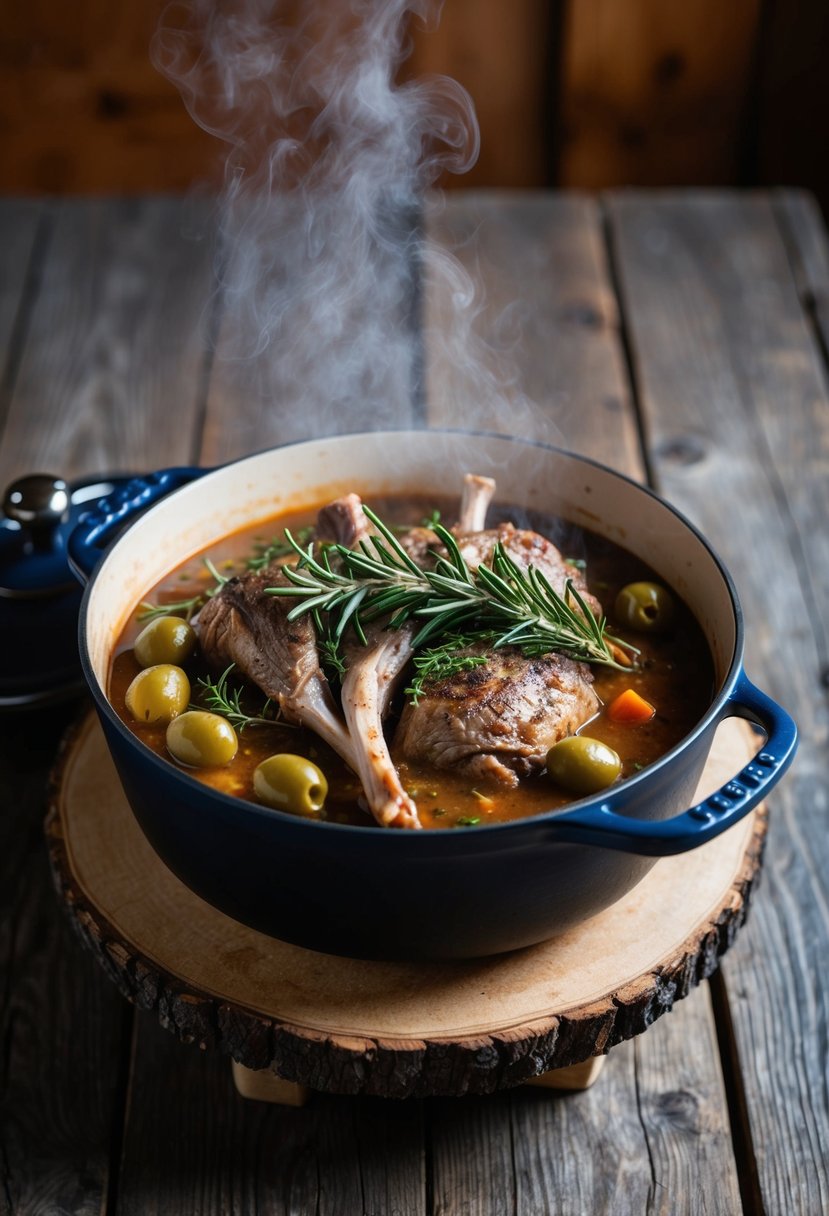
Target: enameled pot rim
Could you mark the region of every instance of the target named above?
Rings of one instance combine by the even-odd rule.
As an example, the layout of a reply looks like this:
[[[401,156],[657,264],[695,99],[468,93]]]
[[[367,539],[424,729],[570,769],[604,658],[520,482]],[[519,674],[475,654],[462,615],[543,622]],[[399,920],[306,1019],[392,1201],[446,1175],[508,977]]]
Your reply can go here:
[[[180,780],[188,791],[218,808],[262,822],[280,821],[297,830],[345,833],[349,839],[400,840],[408,843],[396,847],[417,848],[415,841],[463,840],[466,846],[479,839],[533,825],[552,825],[560,815],[574,809],[602,803],[607,791],[569,802],[565,806],[507,822],[476,826],[475,831],[458,833],[444,829],[424,828],[416,832],[389,831],[371,823],[363,826],[302,818],[225,793],[204,784],[151,750],[131,731],[114,710],[93,669],[86,636],[86,620],[90,598],[109,549],[86,585],[80,608],[78,643],[83,674],[99,710],[128,745],[139,749],[143,761],[167,780]],[[735,626],[734,650],[726,674],[711,705],[693,729],[666,754],[623,782],[632,794],[672,765],[677,757],[723,718],[723,711],[742,673],[744,645],[744,621],[739,598],[731,575],[710,542],[684,514],[650,488],[596,460],[543,441],[466,428],[429,428],[429,433],[494,439],[543,450],[606,473],[655,501],[696,537],[713,561],[729,595]],[[409,427],[313,437],[253,453],[204,472],[204,479],[269,451],[284,450],[323,440],[335,444],[338,438],[379,438],[386,434],[423,433]],[[129,523],[113,543],[111,549],[126,542],[137,519]],[[175,490],[146,512],[162,509],[179,493]]]

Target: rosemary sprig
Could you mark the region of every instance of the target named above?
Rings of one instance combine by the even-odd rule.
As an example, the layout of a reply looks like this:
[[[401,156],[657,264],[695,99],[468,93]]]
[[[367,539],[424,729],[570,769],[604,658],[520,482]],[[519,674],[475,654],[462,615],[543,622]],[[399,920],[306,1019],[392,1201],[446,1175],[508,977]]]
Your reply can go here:
[[[497,544],[490,564],[471,572],[451,532],[437,522],[433,528],[447,555],[434,554],[434,566],[423,570],[412,559],[389,528],[369,508],[363,508],[379,534],[361,541],[355,550],[335,544],[317,557],[312,542],[305,549],[286,529],[286,537],[299,557],[296,567],[284,567],[290,586],[265,589],[269,594],[297,597],[301,602],[288,613],[289,621],[311,610],[317,620],[328,613],[331,633],[338,646],[349,625],[365,643],[365,625],[380,618],[388,618],[388,627],[395,629],[414,616],[423,622],[413,641],[414,648],[452,633],[493,634],[492,647],[519,646],[529,656],[556,651],[584,661],[625,669],[614,657],[611,646],[621,644],[606,633],[606,622],[595,618],[570,579],[562,597],[538,568],[521,569],[501,544]]]
[[[216,681],[204,677],[197,681],[197,686],[200,690],[200,703],[191,705],[194,709],[207,709],[226,718],[240,733],[250,726],[293,726],[280,717],[279,711],[269,697],[266,701],[259,715],[248,715],[241,705],[242,690],[238,687],[230,688],[228,684],[229,677],[236,664],[230,664]]]
[[[153,605],[143,600],[139,606],[141,610],[137,615],[137,620],[141,622],[153,620],[160,617],[173,616],[183,616],[185,620],[189,622],[194,614],[229,581],[229,577],[220,573],[210,559],[204,558],[203,563],[215,581],[215,585],[204,589],[192,598]]]

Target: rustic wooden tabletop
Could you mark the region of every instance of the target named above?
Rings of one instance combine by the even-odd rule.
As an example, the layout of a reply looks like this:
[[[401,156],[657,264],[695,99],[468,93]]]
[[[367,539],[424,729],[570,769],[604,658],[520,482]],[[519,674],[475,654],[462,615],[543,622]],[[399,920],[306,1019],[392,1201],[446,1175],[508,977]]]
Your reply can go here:
[[[826,797],[829,649],[825,620],[829,593],[829,245],[814,203],[800,194],[683,193],[586,198],[567,195],[457,194],[431,223],[437,239],[459,238],[485,280],[490,304],[484,323],[517,298],[524,330],[517,354],[525,390],[555,422],[563,444],[647,480],[702,528],[734,574],[748,621],[747,672],[798,718],[803,742],[793,771],[774,794],[764,876],[750,919],[718,973],[640,1037],[615,1048],[595,1088],[569,1097],[524,1088],[489,1097],[398,1102],[319,1095],[301,1111],[248,1102],[235,1094],[225,1058],[179,1044],[151,1013],[136,1014],[71,935],[51,888],[42,830],[47,775],[62,731],[79,706],[4,717],[0,753],[0,987],[1,1211],[12,1213],[400,1213],[568,1213],[816,1213],[829,1211],[826,967],[829,959],[829,839]],[[193,238],[192,207],[164,197],[124,201],[4,202],[0,207],[1,484],[34,469],[69,475],[223,460],[308,433],[302,410],[261,407],[254,395],[232,394],[205,344],[202,316],[211,293],[211,242]],[[431,423],[498,423],[454,411],[433,368],[421,410]]]

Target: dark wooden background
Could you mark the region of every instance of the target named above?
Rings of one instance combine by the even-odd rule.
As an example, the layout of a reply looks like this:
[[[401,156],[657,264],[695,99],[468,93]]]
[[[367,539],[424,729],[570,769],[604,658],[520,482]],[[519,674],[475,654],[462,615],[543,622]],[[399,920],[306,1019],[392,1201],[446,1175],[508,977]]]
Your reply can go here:
[[[405,72],[443,71],[459,80],[473,94],[482,130],[482,156],[470,174],[447,185],[578,187],[787,184],[809,187],[829,206],[829,5],[823,0],[511,0],[446,0],[438,29],[429,32],[412,23],[413,54]],[[163,7],[161,0],[34,0],[4,6],[0,28],[0,192],[131,192],[180,189],[217,176],[221,147],[192,123],[173,87],[152,68],[147,48]]]

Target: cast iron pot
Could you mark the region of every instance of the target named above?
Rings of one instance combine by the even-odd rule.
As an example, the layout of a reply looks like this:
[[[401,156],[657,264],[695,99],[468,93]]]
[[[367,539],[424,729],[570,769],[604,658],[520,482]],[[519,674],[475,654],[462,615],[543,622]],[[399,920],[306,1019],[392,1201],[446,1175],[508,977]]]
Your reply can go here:
[[[145,835],[172,871],[201,897],[247,925],[301,946],[348,956],[375,958],[467,958],[502,952],[545,940],[611,905],[639,882],[659,857],[700,847],[743,817],[781,777],[796,750],[796,727],[788,714],[750,683],[743,671],[743,619],[731,579],[700,534],[679,514],[641,486],[587,459],[517,439],[456,432],[394,432],[342,436],[282,447],[213,470],[173,469],[132,481],[85,516],[69,540],[70,561],[88,583],[81,610],[80,645],[83,669],[127,797]],[[354,488],[368,498],[388,492],[446,494],[458,486],[465,470],[497,477],[499,501],[550,512],[608,537],[647,561],[690,606],[705,633],[714,663],[717,691],[709,710],[691,733],[664,758],[618,786],[560,811],[468,831],[402,831],[307,821],[213,791],[151,752],[124,726],[106,699],[109,656],[124,624],[148,589],[178,563],[231,532],[289,509],[322,503]],[[718,723],[734,715],[749,718],[765,731],[766,746],[735,778],[700,805],[689,807]],[[113,536],[137,514],[138,518],[100,555]]]

